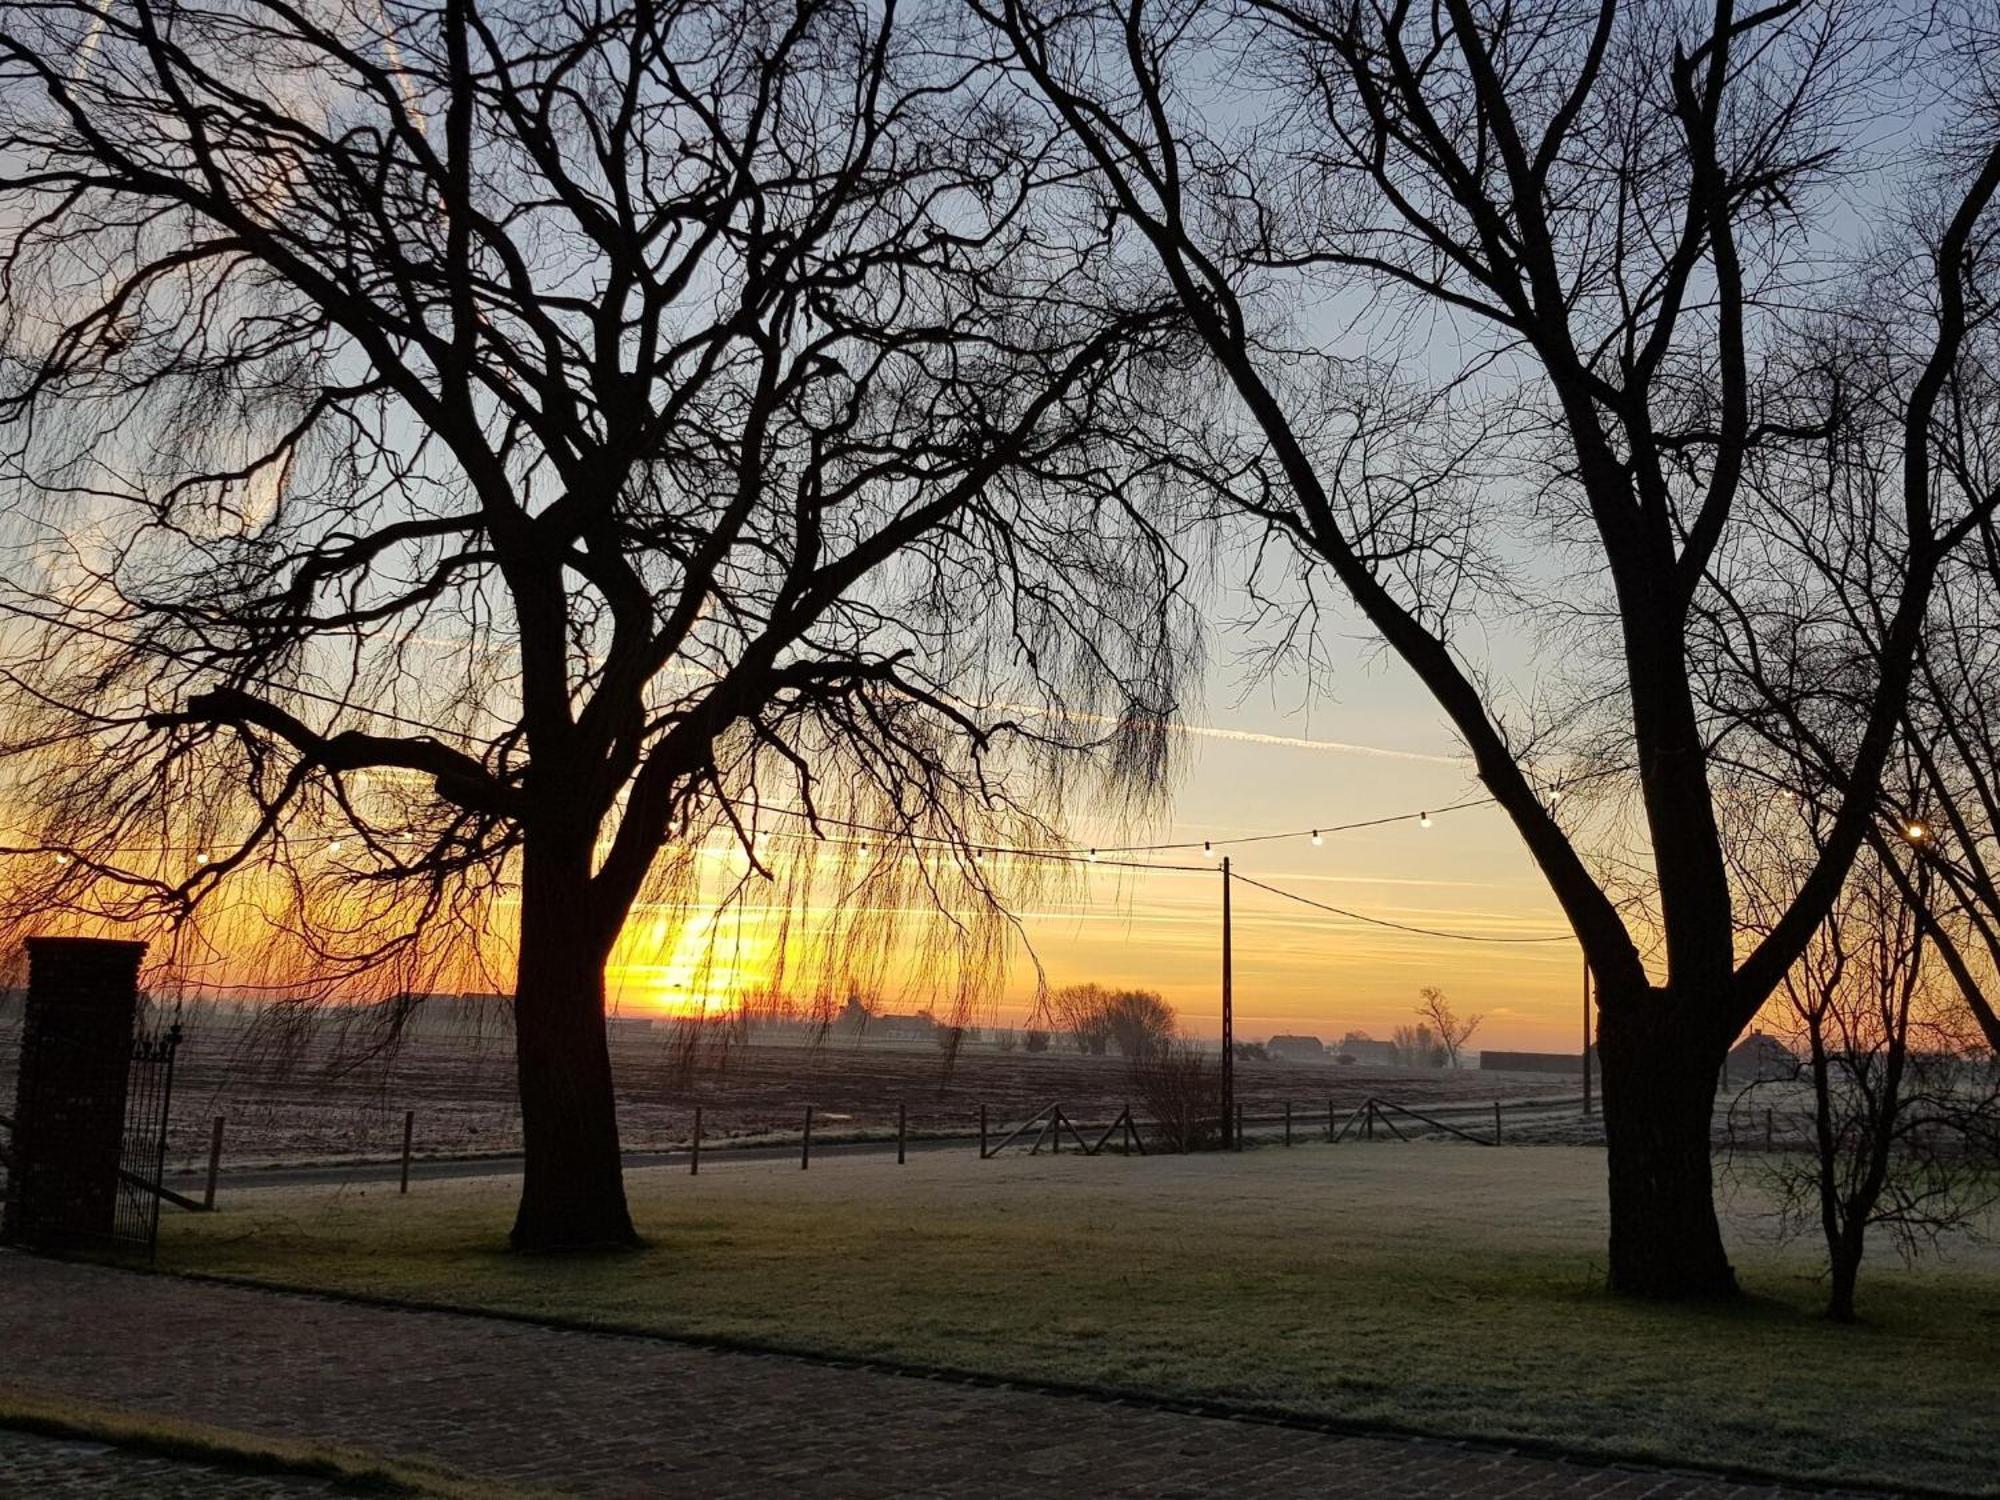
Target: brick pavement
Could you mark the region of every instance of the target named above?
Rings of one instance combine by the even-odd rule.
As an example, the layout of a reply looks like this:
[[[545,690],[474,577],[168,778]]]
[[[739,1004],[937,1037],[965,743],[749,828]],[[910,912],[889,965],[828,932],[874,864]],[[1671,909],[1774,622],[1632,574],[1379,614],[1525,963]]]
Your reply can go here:
[[[579,1495],[716,1497],[1045,1496],[1207,1497],[1244,1494],[1380,1500],[1561,1495],[1586,1500],[1788,1500],[1817,1492],[1663,1471],[1576,1463],[1478,1445],[1337,1434],[1019,1389],[914,1377],[786,1357],[706,1350],[665,1340],[557,1330],[467,1315],[379,1309],[313,1297],[199,1283],[0,1253],[0,1342],[12,1379],[102,1406],[430,1461],[469,1475]]]
[[[46,1500],[91,1500],[107,1496],[143,1496],[150,1500],[309,1500],[347,1493],[328,1480],[244,1473],[195,1462],[141,1454],[103,1444],[0,1430],[0,1494]]]

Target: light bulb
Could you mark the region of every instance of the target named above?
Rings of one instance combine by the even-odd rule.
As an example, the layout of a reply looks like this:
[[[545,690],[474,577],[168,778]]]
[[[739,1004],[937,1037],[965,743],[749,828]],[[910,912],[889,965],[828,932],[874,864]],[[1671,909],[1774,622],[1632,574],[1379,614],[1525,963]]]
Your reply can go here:
[[[1088,852],[1087,858],[1091,862],[1096,862],[1098,855],[1096,848],[1091,848]]]
[[[58,853],[54,856],[55,862],[59,865],[67,865],[70,861],[70,857],[66,854],[62,853]]]
[[[339,839],[332,839],[328,845],[328,851],[329,855],[337,855],[340,851],[342,847],[342,841]]]
[[[1312,831],[1310,842],[1312,846],[1319,847],[1323,845],[1323,840],[1319,831],[1316,829]]]
[[[1428,829],[1432,823],[1430,816],[1427,811],[1421,811],[1419,817],[1419,827]]]
[[[194,862],[197,867],[205,866],[209,861],[209,854],[205,851],[196,853]]]
[[[1205,840],[1203,844],[1203,856],[1206,858],[1214,858],[1214,853],[1211,842]]]
[[[1905,826],[1905,835],[1913,843],[1925,841],[1929,837],[1930,831],[1925,823],[1918,819],[1910,819]]]

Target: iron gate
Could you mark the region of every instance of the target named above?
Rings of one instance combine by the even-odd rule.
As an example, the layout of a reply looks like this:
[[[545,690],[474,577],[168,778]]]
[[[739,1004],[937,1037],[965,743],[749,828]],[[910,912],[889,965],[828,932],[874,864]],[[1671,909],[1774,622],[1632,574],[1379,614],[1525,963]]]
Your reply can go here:
[[[113,1216],[109,1238],[117,1247],[143,1249],[150,1259],[156,1250],[168,1122],[175,1060],[182,1033],[178,1021],[149,1031],[142,1026],[133,1035]]]

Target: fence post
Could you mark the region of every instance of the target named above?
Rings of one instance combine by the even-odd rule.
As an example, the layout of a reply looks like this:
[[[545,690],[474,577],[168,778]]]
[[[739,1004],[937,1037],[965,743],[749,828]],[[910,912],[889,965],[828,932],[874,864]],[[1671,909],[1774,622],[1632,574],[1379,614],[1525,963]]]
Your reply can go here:
[[[1292,1104],[1288,1099],[1284,1106],[1284,1145],[1289,1148],[1292,1144]]]
[[[904,1165],[906,1161],[906,1102],[899,1102],[898,1111],[897,1146],[897,1160],[899,1165]]]
[[[1372,1142],[1375,1138],[1376,1103],[1372,1097],[1366,1102],[1365,1135],[1367,1140]]]
[[[814,1107],[809,1104],[805,1107],[804,1127],[802,1141],[801,1170],[808,1170]]]
[[[415,1110],[406,1110],[403,1134],[399,1193],[407,1194],[409,1184],[414,1120]]]
[[[979,1109],[979,1151],[981,1160],[987,1159],[987,1106],[982,1102]]]
[[[1235,1106],[1234,1133],[1234,1150],[1241,1151],[1243,1143],[1243,1107],[1240,1103]]]
[[[1334,1143],[1336,1132],[1335,1107],[1333,1099],[1329,1097],[1327,1104],[1327,1138],[1329,1143]]]
[[[225,1116],[216,1116],[213,1122],[206,1185],[203,1202],[204,1210],[214,1211],[225,1124]]]
[[[1051,1121],[1053,1130],[1052,1154],[1060,1154],[1061,1148],[1061,1129],[1063,1117],[1059,1103],[1053,1108]]]
[[[1496,1099],[1493,1106],[1496,1145],[1501,1142],[1503,1135],[1502,1111],[1500,1102]]]
[[[690,1175],[698,1175],[702,1135],[703,1114],[701,1106],[697,1105],[695,1109],[693,1129],[691,1141]]]

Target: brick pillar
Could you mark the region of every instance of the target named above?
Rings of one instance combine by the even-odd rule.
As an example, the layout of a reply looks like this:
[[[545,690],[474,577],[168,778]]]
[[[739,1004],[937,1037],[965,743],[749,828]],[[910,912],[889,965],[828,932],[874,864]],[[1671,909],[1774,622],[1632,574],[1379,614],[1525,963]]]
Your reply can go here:
[[[28,939],[29,979],[16,1084],[13,1168],[0,1238],[51,1247],[112,1231],[137,994],[137,972],[147,945],[141,942],[41,937]]]

